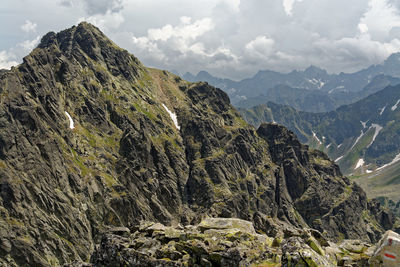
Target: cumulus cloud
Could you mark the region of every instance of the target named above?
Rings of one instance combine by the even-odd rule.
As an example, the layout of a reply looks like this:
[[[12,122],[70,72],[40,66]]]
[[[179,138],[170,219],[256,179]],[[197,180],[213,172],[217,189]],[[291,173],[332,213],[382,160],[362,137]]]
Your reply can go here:
[[[18,64],[18,62],[14,60],[15,56],[11,54],[6,51],[0,51],[0,69],[9,69],[13,66],[19,65]]]
[[[361,23],[365,24],[368,28],[372,38],[376,40],[386,40],[391,30],[396,27],[400,27],[400,17],[399,10],[392,4],[386,0],[369,0],[369,8],[367,12],[365,12],[360,21]]]
[[[253,40],[252,40],[248,43],[247,43],[245,47],[250,56],[258,58],[261,57],[266,57],[270,56],[273,51],[274,45],[275,43],[273,39],[268,38],[265,36],[258,36]]]
[[[189,17],[185,16],[180,18],[180,24],[176,26],[168,24],[160,28],[153,28],[149,29],[146,36],[138,37],[133,36],[132,39],[133,44],[139,49],[150,53],[154,53],[152,56],[161,60],[165,60],[169,58],[181,57],[190,53],[202,56],[207,54],[206,49],[200,39],[204,34],[212,30],[215,26],[211,18],[205,18],[194,21]]]
[[[35,32],[37,27],[37,24],[32,22],[28,20],[27,19],[23,25],[21,25],[21,29],[25,32],[29,33],[30,32]]]
[[[215,75],[237,79],[251,75],[262,69],[268,69],[287,72],[296,69],[303,69],[312,64],[325,68],[331,72],[348,72],[358,70],[369,65],[381,63],[390,53],[399,52],[400,28],[400,0],[352,0],[351,6],[347,0],[271,0],[267,1],[251,0],[242,1],[238,0],[162,0],[131,1],[123,0],[38,0],[41,8],[45,7],[53,11],[43,10],[49,14],[44,21],[37,4],[26,3],[22,5],[20,1],[10,2],[10,10],[15,6],[23,6],[17,10],[24,10],[17,19],[26,25],[26,32],[30,34],[35,31],[40,36],[50,30],[57,31],[82,20],[86,20],[96,25],[118,44],[135,54],[146,65],[185,72],[190,71],[195,73],[201,70],[207,70]],[[25,40],[26,35],[16,38],[14,32],[23,28],[18,23],[16,28],[0,29],[1,36],[15,38],[13,42],[5,41],[0,44],[0,50],[12,51],[16,56],[14,60],[20,61],[20,51],[25,51],[34,46]],[[10,20],[10,14],[0,18],[3,24]],[[31,26],[39,23],[42,28]],[[25,21],[28,16],[30,24]]]
[[[24,52],[29,52],[35,48],[39,43],[40,39],[40,36],[37,36],[35,39],[31,40],[26,40],[18,44],[17,46],[22,48],[26,51]]]
[[[91,23],[96,26],[105,31],[109,31],[113,29],[117,29],[122,23],[124,23],[125,19],[121,12],[116,12],[108,11],[104,14],[98,14],[87,17],[83,17],[78,19],[78,23],[84,21]]]

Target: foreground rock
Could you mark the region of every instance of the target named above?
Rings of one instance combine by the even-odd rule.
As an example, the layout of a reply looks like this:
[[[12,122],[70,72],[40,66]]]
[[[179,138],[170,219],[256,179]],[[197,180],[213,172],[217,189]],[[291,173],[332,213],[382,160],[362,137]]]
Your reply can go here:
[[[369,262],[371,266],[382,266],[393,267],[400,266],[400,235],[392,231],[387,231],[377,245],[373,255]]]
[[[296,232],[287,231],[287,235],[294,235],[273,238],[263,234],[255,233],[251,222],[237,219],[218,218],[207,219],[195,226],[184,226],[170,227],[150,222],[143,222],[129,235],[125,232],[110,230],[102,239],[101,243],[96,249],[91,258],[91,266],[366,266],[369,257],[368,253],[374,250],[372,246],[358,240],[345,240],[338,245],[328,241],[317,231],[309,229]],[[249,226],[244,229],[240,226]]]

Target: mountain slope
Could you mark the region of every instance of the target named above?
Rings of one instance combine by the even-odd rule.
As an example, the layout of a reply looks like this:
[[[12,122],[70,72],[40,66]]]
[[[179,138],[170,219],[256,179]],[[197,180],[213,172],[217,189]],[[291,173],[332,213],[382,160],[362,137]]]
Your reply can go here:
[[[355,238],[376,241],[384,229],[393,227],[392,219],[387,222],[384,210],[372,213],[364,191],[341,174],[337,165],[330,161],[326,155],[302,145],[292,133],[283,127],[270,124],[262,124],[257,131],[243,120],[230,103],[228,96],[224,92],[205,83],[189,83],[168,72],[144,67],[137,58],[115,45],[95,27],[87,23],[82,23],[59,33],[48,33],[20,66],[0,73],[0,249],[0,264],[8,266],[55,266],[76,261],[88,261],[105,230],[115,226],[135,227],[141,220],[151,220],[173,225],[199,222],[204,217],[236,217],[252,221],[257,229],[272,236],[282,235],[286,229],[309,227],[317,229],[330,239]]]
[[[345,173],[352,173],[356,171],[369,172],[393,161],[400,152],[400,144],[398,139],[400,126],[398,122],[400,114],[398,107],[400,100],[400,86],[390,86],[353,104],[340,107],[335,111],[327,113],[315,113],[299,112],[292,108],[271,103],[248,110],[241,110],[242,114],[250,123],[257,125],[265,121],[275,121],[284,125],[295,132],[303,142],[309,143],[313,147],[326,151],[330,157],[336,160]]]

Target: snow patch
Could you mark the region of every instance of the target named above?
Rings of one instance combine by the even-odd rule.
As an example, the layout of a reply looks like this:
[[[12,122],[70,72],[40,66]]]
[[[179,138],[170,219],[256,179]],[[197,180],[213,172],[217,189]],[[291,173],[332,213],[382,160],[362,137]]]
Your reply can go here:
[[[361,125],[362,123],[363,128],[366,128],[366,124],[368,120],[364,122],[360,120]]]
[[[338,157],[335,161],[336,162],[337,162],[343,158],[343,156]]]
[[[332,144],[333,143],[331,143],[327,145],[326,148],[328,149]]]
[[[338,150],[343,144],[343,143],[339,145],[337,147]]]
[[[346,87],[342,86],[337,86],[339,87],[334,88],[330,90],[329,90],[328,94],[334,93],[333,92],[337,89],[343,89]]]
[[[384,165],[376,169],[378,171],[397,162],[400,161],[400,152],[399,154],[395,156],[395,157],[391,162]]]
[[[366,170],[367,175],[368,174],[374,172],[371,170]]]
[[[359,159],[354,169],[356,169],[363,166],[365,162],[364,163],[364,159],[360,158],[362,159]]]
[[[394,111],[397,109],[399,102],[400,104],[400,99],[398,99],[395,105],[391,107],[391,110]]]
[[[371,142],[367,147],[368,148],[370,147],[375,140],[379,133],[383,128],[383,127],[377,124],[371,124],[373,125],[369,128],[375,128],[375,132],[373,138]]]
[[[315,132],[313,130],[312,132],[313,136],[321,146],[322,143],[318,137],[317,136]]]
[[[380,110],[379,116],[380,115],[382,115],[385,110],[387,106],[387,105],[382,108],[378,110]]]
[[[65,113],[66,114],[68,118],[70,123],[69,127],[70,129],[74,129],[75,127],[74,126],[74,122],[72,118],[68,112],[66,110]]]
[[[177,117],[175,113],[171,112],[165,104],[162,104],[162,105],[166,111],[167,111],[171,118],[175,126],[179,131],[180,129],[180,125],[179,127]]]

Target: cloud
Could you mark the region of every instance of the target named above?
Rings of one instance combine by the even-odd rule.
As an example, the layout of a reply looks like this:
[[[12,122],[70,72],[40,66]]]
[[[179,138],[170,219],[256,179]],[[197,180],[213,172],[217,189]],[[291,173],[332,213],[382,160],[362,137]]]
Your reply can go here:
[[[59,2],[61,6],[68,7],[72,7],[73,5],[73,4],[72,0],[62,0]]]
[[[91,16],[100,15],[105,15],[108,13],[117,13],[121,12],[124,8],[124,0],[58,0],[58,4],[64,7],[71,8],[76,9],[74,10],[80,9],[84,9],[87,15]]]
[[[367,25],[363,23],[359,23],[358,26],[358,27],[360,31],[360,33],[367,33],[368,31],[368,27]]]
[[[87,13],[90,15],[103,14],[103,15],[108,13],[108,12],[112,13],[116,13],[120,12],[123,8],[123,1],[121,0],[84,0],[86,7]]]
[[[185,16],[180,18],[180,24],[177,26],[173,26],[168,24],[160,28],[152,28],[147,31],[147,36],[137,37],[132,37],[132,41],[135,46],[141,50],[146,50],[149,52],[155,52],[157,57],[161,59],[171,56],[179,55],[180,56],[184,55],[190,52],[195,54],[204,55],[206,54],[204,44],[197,40],[215,27],[211,18],[205,18],[192,22],[190,17]]]
[[[18,62],[14,60],[12,60],[16,57],[14,55],[10,54],[6,51],[0,51],[0,69],[9,69],[13,66],[19,65],[18,64]]]
[[[369,0],[369,7],[368,11],[364,13],[360,21],[361,23],[365,24],[368,28],[372,38],[376,40],[383,40],[387,41],[387,39],[391,30],[396,27],[400,27],[400,17],[399,10],[392,4],[386,0]]]
[[[17,44],[13,47],[7,50],[0,51],[0,69],[10,69],[12,65],[13,66],[20,64],[21,59],[29,53],[36,47],[40,40],[40,36],[37,36],[35,39],[31,40],[26,40]]]
[[[122,23],[124,23],[125,19],[121,12],[117,12],[117,13],[109,11],[108,11],[104,14],[98,14],[87,17],[80,18],[78,19],[78,23],[84,21],[86,21],[98,27],[104,31],[109,31],[113,29],[117,29]]]
[[[37,36],[35,39],[31,40],[25,40],[17,45],[25,50],[25,52],[29,52],[35,48],[39,43],[40,39],[40,36]]]
[[[297,1],[295,0],[282,0],[282,3],[285,11],[288,16],[291,16],[292,14],[293,7],[295,3]],[[301,0],[296,0],[299,2],[303,1]]]
[[[187,0],[139,0],[135,1],[119,0],[36,0],[40,2],[22,1],[7,1],[4,8],[7,12],[0,19],[0,23],[5,24],[12,19],[21,23],[0,29],[0,35],[4,37],[0,45],[0,49],[16,56],[10,59],[18,62],[35,45],[26,40],[26,34],[22,34],[21,27],[28,17],[32,25],[37,23],[41,27],[35,26],[27,27],[27,33],[32,34],[35,29],[35,36],[43,35],[48,31],[58,31],[71,26],[79,21],[86,20],[96,25],[120,46],[127,49],[138,57],[146,65],[161,68],[195,72],[206,70],[217,76],[239,79],[252,75],[261,69],[268,69],[287,72],[296,69],[303,69],[312,64],[326,69],[330,72],[348,72],[358,70],[369,65],[381,63],[390,53],[400,51],[398,43],[400,38],[400,0],[352,0],[350,6],[348,0],[271,0],[267,1],[251,0],[205,0],[201,1]]]
[[[158,65],[159,67],[170,69],[175,65],[179,70],[194,71],[205,68],[210,69],[226,68],[229,62],[238,62],[238,56],[234,54],[231,49],[220,42],[216,44],[213,42],[210,43],[209,34],[213,34],[215,30],[215,24],[213,20],[207,17],[193,21],[190,17],[184,16],[179,19],[179,23],[175,26],[168,24],[158,28],[149,29],[146,35],[139,37],[133,36],[132,41],[135,53],[140,55],[142,59],[151,65]],[[163,62],[161,67],[158,62]]]
[[[265,36],[258,36],[253,40],[252,40],[248,43],[247,43],[245,47],[250,56],[258,58],[261,57],[265,57],[263,58],[270,56],[273,51],[274,45],[275,43],[273,39],[268,38]]]
[[[22,26],[21,24],[21,29],[25,32],[29,33],[30,32],[35,32],[37,27],[37,24],[32,22],[28,20],[25,20],[25,22]]]

